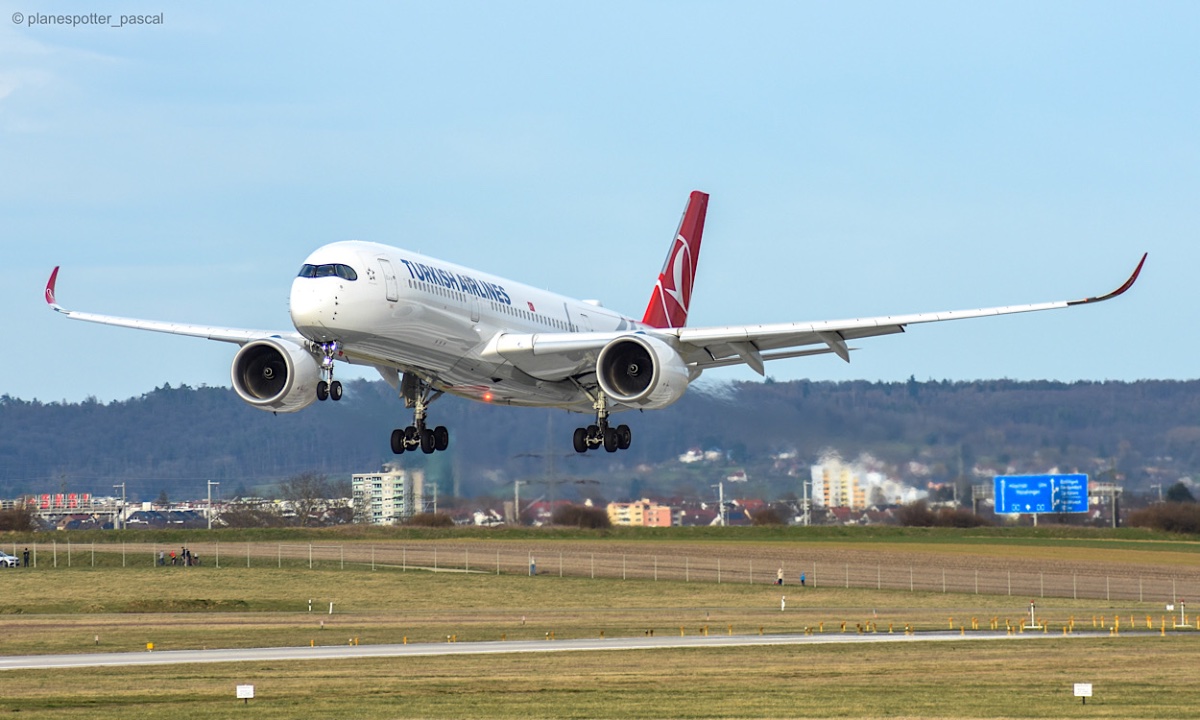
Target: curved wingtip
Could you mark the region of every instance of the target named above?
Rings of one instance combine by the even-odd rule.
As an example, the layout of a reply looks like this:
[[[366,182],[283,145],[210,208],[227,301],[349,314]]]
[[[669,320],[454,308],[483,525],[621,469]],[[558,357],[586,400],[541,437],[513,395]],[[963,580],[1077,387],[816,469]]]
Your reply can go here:
[[[1115,290],[1106,294],[1068,302],[1068,305],[1074,305],[1104,301],[1118,296],[1124,293],[1131,288],[1138,278],[1148,256],[1148,252],[1143,254],[1141,259],[1131,275],[1122,285]]]
[[[53,270],[51,274],[45,289],[45,297],[47,304],[56,309],[59,307],[56,301],[55,290],[59,268],[57,265]]]

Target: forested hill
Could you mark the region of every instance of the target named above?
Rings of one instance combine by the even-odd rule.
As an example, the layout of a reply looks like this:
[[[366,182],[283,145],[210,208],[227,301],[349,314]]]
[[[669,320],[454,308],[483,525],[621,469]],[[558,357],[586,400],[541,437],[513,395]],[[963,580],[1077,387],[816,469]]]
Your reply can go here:
[[[674,458],[692,448],[725,450],[730,464],[743,468],[769,492],[785,493],[796,488],[796,475],[828,448],[850,459],[867,452],[902,473],[912,460],[931,468],[931,480],[949,479],[978,464],[1039,473],[1055,468],[1123,477],[1129,490],[1192,475],[1200,466],[1200,381],[1085,382],[1071,383],[994,381],[964,382],[791,382],[741,383],[694,388],[682,401],[664,410],[619,415],[635,431],[631,450],[618,453],[571,453],[570,430],[588,418],[562,412],[488,406],[444,396],[430,408],[431,422],[451,428],[451,451],[427,457],[415,452],[400,457],[405,464],[422,465],[449,491],[465,495],[510,493],[513,478],[539,477],[548,471],[545,455],[555,454],[555,474],[611,480],[604,492],[615,500],[629,489],[679,492],[706,489],[709,477],[677,475]],[[382,382],[350,382],[343,401],[316,404],[298,413],[275,415],[248,407],[227,388],[164,387],[124,402],[44,403],[0,396],[0,499],[26,493],[85,492],[111,495],[113,483],[125,482],[131,499],[204,497],[208,480],[221,481],[223,496],[254,490],[310,469],[333,476],[374,470],[395,459],[388,446],[389,431],[412,420],[393,390]],[[787,451],[797,452],[790,469],[769,456]],[[672,486],[654,487],[655,479],[670,475]]]

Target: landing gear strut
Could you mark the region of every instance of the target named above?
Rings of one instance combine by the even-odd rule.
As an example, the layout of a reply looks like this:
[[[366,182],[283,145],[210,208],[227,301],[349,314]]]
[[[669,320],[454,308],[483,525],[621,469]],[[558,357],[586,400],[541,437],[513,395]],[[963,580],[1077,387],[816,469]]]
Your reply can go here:
[[[427,406],[443,394],[442,391],[433,389],[431,385],[411,373],[405,373],[401,386],[406,408],[414,409],[414,422],[410,426],[393,430],[391,437],[391,448],[394,453],[398,454],[419,449],[426,454],[446,450],[449,442],[448,428],[441,426],[437,426],[431,429],[426,426],[426,418]]]
[[[602,447],[609,453],[630,448],[632,435],[631,430],[627,425],[621,424],[614,428],[609,426],[607,400],[603,393],[598,393],[594,399],[594,408],[596,412],[596,420],[595,424],[575,429],[573,436],[573,446],[576,452],[585,453],[590,449]]]
[[[342,398],[343,392],[342,384],[338,381],[333,379],[334,367],[334,359],[340,350],[340,344],[334,341],[322,343],[319,347],[323,354],[321,362],[321,371],[323,379],[318,382],[316,390],[317,398],[320,402],[330,398],[336,402]],[[327,382],[324,377],[328,378]]]

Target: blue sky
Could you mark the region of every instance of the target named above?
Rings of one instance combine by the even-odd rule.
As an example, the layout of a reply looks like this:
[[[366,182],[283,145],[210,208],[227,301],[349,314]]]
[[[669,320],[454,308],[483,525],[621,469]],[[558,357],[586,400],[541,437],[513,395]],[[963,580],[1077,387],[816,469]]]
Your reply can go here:
[[[712,193],[690,323],[712,325],[832,319],[1078,298],[1116,288],[1146,250],[1151,255],[1139,285],[1116,302],[1064,311],[916,327],[905,335],[862,341],[848,366],[832,356],[784,361],[767,366],[776,379],[1190,379],[1198,376],[1200,177],[1200,7],[1194,3],[473,3],[294,3],[274,8],[245,3],[112,0],[107,7],[71,2],[5,2],[0,24],[0,234],[7,270],[0,297],[11,358],[0,392],[40,400],[125,399],[164,384],[227,385],[232,345],[69,322],[46,309],[40,294],[52,267],[60,264],[59,301],[71,309],[240,327],[290,329],[286,295],[301,261],[316,246],[343,239],[384,241],[641,315],[689,190]],[[17,25],[14,13],[163,13],[163,25],[121,28]],[[714,380],[755,378],[747,369],[706,373]]]

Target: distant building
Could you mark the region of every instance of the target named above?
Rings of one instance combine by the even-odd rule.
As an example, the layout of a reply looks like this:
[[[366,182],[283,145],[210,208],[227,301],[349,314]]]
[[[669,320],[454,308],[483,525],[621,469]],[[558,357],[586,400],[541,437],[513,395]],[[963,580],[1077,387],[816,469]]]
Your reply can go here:
[[[857,509],[866,508],[867,496],[859,474],[854,468],[841,462],[839,458],[825,458],[822,463],[813,466],[811,470],[813,504],[818,507],[837,508],[852,508]]]
[[[724,455],[720,450],[712,449],[704,451],[698,448],[692,448],[685,453],[678,456],[679,463],[689,464],[703,461],[710,463],[720,462],[724,459]]]
[[[627,503],[609,503],[606,509],[610,521],[613,525],[655,527],[670,527],[673,523],[674,512],[670,506],[660,505],[647,499],[635,502]]]
[[[864,468],[857,463],[847,464],[834,454],[822,458],[819,463],[811,467],[812,501],[815,507],[863,510],[869,507],[909,503],[926,496],[926,492],[915,489],[888,477],[881,472]]]
[[[401,523],[424,510],[424,471],[403,469],[388,464],[381,473],[352,474],[354,519],[356,523],[383,525],[392,525]]]

